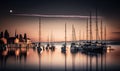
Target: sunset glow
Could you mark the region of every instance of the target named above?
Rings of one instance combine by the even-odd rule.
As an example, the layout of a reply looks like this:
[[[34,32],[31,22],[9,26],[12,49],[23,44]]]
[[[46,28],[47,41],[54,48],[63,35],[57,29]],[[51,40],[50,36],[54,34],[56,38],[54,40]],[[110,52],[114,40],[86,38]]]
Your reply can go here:
[[[50,40],[51,34],[52,33],[54,40],[55,41],[64,41],[64,32],[65,28],[64,25],[66,22],[67,26],[67,41],[71,41],[72,39],[72,25],[74,25],[76,34],[76,40],[79,40],[79,35],[80,37],[81,36],[80,38],[82,40],[86,40],[86,25],[87,21],[86,18],[65,18],[67,17],[59,18],[58,18],[45,17],[41,18],[41,38],[43,39],[40,39],[44,42],[48,41],[48,35]],[[38,34],[39,28],[39,22],[38,17],[26,17],[16,16],[18,17],[8,18],[2,21],[2,23],[5,23],[0,25],[1,27],[1,31],[5,31],[3,30],[8,29],[11,34],[11,36],[14,36],[14,32],[16,28],[18,34],[23,33],[21,34],[27,33],[28,37],[29,37],[33,40],[31,41],[38,41],[39,32]],[[107,21],[103,19],[103,29],[106,23],[107,27],[107,39],[110,40],[112,39],[110,38],[117,38],[117,36],[110,33],[115,31],[114,27],[111,27],[111,25],[109,25],[108,21]],[[93,35],[92,33],[93,39],[94,41],[95,39],[96,29],[95,24],[95,20],[93,17],[92,22],[92,29]],[[99,28],[99,37],[100,35],[100,20],[101,20],[100,18],[98,24]],[[79,31],[81,30],[81,34],[80,36]],[[2,28],[2,26],[6,27],[7,28]],[[8,25],[3,25],[6,24]],[[104,29],[103,30],[104,32]]]

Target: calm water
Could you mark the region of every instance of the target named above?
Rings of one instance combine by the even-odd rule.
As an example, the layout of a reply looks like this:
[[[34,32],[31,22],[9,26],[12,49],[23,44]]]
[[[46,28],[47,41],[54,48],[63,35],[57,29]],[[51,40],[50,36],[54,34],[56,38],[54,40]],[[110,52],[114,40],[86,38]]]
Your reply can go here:
[[[62,53],[60,48],[61,46],[62,45],[58,44],[57,43],[55,51],[48,50],[40,51],[42,52],[37,51],[37,49],[30,48],[26,49],[26,48],[17,49],[11,48],[13,49],[7,49],[7,50],[0,53],[0,71],[3,70],[7,71],[9,70],[13,70],[22,71],[20,70],[27,71],[59,71],[57,70],[62,71],[120,71],[120,46],[116,45],[111,45],[111,47],[115,50],[107,50],[106,52],[102,53],[88,53],[80,51],[78,52],[71,52],[68,47],[66,53]]]

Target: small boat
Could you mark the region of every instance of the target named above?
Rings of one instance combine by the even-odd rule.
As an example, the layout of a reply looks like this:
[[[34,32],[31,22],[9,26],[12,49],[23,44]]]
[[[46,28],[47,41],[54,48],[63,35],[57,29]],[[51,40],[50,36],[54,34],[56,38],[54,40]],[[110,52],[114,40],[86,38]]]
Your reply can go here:
[[[42,50],[40,42],[39,43],[37,47],[37,50],[40,51]]]
[[[38,52],[39,51],[42,51],[42,48],[41,47],[37,47]]]
[[[49,46],[49,42],[46,47],[46,49],[49,49],[50,45]]]
[[[66,44],[63,44],[62,48],[61,46],[61,51],[66,51]]]
[[[49,49],[54,50],[55,50],[55,46],[53,45],[52,44],[50,48],[49,46]]]
[[[76,44],[75,43],[71,43],[71,50],[77,50]]]

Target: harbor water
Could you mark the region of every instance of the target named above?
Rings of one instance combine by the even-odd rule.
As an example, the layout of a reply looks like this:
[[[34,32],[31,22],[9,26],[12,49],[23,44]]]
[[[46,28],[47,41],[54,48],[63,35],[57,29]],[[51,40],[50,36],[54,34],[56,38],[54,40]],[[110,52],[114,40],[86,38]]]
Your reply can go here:
[[[107,49],[107,51],[102,53],[95,53],[79,51],[77,52],[71,52],[69,46],[70,45],[67,45],[67,49],[66,53],[62,52],[61,51],[61,44],[57,43],[59,44],[55,44],[56,48],[55,50],[42,50],[41,52],[36,49],[31,47],[32,48],[24,48],[24,47],[20,49],[21,48],[15,49],[17,48],[7,48],[6,51],[2,51],[0,54],[0,71],[6,71],[10,70],[21,71],[119,71],[120,69],[120,53],[119,55],[120,49],[120,45],[110,45],[112,49]]]

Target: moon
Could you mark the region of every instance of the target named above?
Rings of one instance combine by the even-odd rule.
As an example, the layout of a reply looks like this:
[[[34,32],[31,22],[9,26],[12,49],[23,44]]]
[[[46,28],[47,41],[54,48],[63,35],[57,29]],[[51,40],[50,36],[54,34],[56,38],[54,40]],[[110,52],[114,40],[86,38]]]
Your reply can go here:
[[[10,10],[10,13],[14,12],[12,11],[14,10]]]

